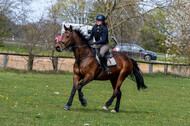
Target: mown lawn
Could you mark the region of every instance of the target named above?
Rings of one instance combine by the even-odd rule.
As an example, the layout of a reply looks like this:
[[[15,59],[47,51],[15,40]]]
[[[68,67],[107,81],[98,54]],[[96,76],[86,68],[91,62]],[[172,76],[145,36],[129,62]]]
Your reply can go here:
[[[112,96],[112,88],[109,81],[94,81],[90,83],[83,88],[84,96],[88,101],[87,107],[82,107],[78,99],[78,93],[76,93],[73,104],[70,111],[63,110],[64,105],[67,103],[72,86],[72,73],[54,74],[17,72],[0,69],[0,126],[12,125],[17,126],[38,125],[47,126],[51,125],[56,126],[81,126],[85,125],[94,126],[138,126],[151,125],[161,126],[165,125],[170,126],[177,126],[190,125],[190,83],[190,78],[183,78],[168,76],[164,76],[163,74],[159,73],[152,75],[144,75],[145,83],[149,88],[144,91],[138,91],[135,83],[128,79],[123,83],[122,88],[123,95],[121,100],[120,113],[110,113],[110,111],[103,111],[102,108],[107,100]],[[115,103],[111,105],[110,110],[114,108]]]

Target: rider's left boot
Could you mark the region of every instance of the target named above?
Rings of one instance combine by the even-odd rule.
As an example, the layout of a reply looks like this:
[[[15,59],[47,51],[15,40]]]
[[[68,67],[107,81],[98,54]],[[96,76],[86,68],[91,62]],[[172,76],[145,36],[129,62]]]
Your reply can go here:
[[[106,57],[102,57],[101,60],[101,62],[105,69],[106,74],[109,74],[107,75],[111,74],[111,72],[109,68],[107,66],[107,58]]]

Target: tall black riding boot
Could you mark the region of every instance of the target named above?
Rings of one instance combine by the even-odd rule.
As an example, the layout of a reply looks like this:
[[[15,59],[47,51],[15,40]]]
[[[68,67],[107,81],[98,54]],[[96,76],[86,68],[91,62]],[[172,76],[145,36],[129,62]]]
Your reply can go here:
[[[106,74],[111,74],[111,72],[107,66],[107,58],[106,57],[102,57],[101,59],[101,63],[105,69]]]

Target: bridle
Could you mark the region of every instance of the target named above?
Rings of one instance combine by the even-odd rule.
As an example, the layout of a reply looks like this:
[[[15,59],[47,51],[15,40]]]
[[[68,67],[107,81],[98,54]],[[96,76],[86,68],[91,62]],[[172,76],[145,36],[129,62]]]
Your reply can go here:
[[[65,43],[61,41],[58,42],[61,46],[63,48],[62,44],[66,46],[65,47],[64,49],[68,48],[70,46],[71,40],[73,37],[73,32],[66,31],[65,33],[70,33],[71,35],[71,36]],[[69,43],[69,44],[68,45],[68,43]]]
[[[70,33],[71,35],[71,37],[65,42],[60,41],[58,42],[61,46],[63,48],[62,44],[66,46],[65,47],[64,49],[68,48],[69,46],[73,48],[78,48],[79,50],[79,52],[80,52],[80,48],[83,47],[88,46],[88,44],[81,45],[77,46],[71,46],[70,43],[71,45],[71,41],[73,38],[73,30],[72,32],[68,31],[64,32],[66,33]],[[77,59],[76,57],[75,59],[78,65],[80,62],[81,61],[86,58],[89,57],[93,57],[91,56],[95,57],[94,56],[93,52],[91,55],[85,56],[81,58]],[[80,53],[79,53],[79,56],[77,57],[80,57]],[[91,47],[92,53],[93,51]]]

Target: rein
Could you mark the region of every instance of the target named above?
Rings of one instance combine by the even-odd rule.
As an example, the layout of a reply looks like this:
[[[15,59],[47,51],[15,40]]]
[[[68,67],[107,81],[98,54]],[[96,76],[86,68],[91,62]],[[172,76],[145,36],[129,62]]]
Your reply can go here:
[[[77,59],[76,57],[75,60],[79,66],[80,62],[81,61],[89,57],[94,57],[93,52],[91,55],[83,56],[84,57]],[[72,48],[79,48],[79,52],[81,51],[80,50],[80,48],[86,46],[88,46],[88,44],[84,44],[86,45],[76,46],[72,46]],[[79,56],[80,58],[80,53],[79,53],[78,58]],[[91,47],[92,53],[93,51]]]

